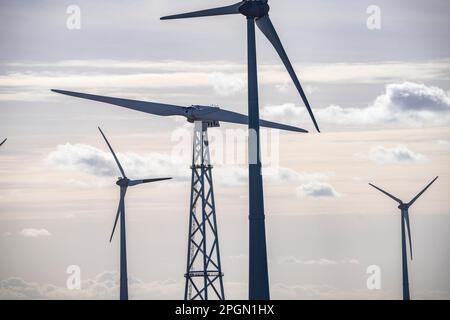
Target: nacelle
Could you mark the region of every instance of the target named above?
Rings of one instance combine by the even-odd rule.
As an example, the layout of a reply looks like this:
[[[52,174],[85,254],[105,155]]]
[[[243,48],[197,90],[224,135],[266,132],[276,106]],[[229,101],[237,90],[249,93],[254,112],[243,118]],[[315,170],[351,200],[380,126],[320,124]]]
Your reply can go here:
[[[268,14],[270,8],[266,1],[246,1],[239,9],[240,13],[248,17],[252,17],[259,18],[264,16]]]
[[[219,111],[221,109],[218,107],[211,107],[195,105],[190,107],[186,109],[185,114],[189,122],[199,121],[203,120],[204,115]]]

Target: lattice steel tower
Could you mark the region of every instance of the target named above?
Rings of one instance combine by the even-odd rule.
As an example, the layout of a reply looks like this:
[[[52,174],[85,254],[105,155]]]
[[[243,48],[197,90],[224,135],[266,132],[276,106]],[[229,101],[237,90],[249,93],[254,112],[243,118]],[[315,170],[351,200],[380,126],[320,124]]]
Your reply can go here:
[[[185,290],[185,300],[209,300],[214,299],[225,300],[221,264],[213,185],[212,168],[210,161],[209,143],[207,131],[208,127],[215,127],[219,126],[218,122],[208,122],[196,121],[194,126],[191,188],[189,228]]]

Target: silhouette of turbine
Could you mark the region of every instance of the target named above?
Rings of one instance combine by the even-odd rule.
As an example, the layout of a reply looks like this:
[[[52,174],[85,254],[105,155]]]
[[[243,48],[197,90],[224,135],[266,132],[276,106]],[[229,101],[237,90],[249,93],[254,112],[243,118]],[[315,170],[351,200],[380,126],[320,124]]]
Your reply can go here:
[[[5,138],[0,144],[1,147],[7,140],[7,138]]]
[[[249,130],[253,135],[249,137],[249,145],[256,145],[256,154],[252,155],[256,160],[249,162],[249,300],[270,300],[270,295],[267,260],[266,237],[265,233],[263,183],[261,170],[260,147],[260,132],[257,68],[255,28],[255,23],[261,31],[274,47],[280,57],[297,89],[318,132],[320,131],[304,91],[301,85],[268,14],[270,9],[267,0],[246,0],[235,4],[222,7],[162,17],[161,20],[167,20],[237,14],[241,14],[247,17],[248,55],[248,102]]]
[[[410,251],[410,256],[412,261],[412,247],[411,234],[409,214],[409,209],[422,194],[439,178],[435,177],[429,184],[410,201],[408,203],[404,203],[403,201],[382,189],[376,186],[371,183],[369,185],[386,195],[395,201],[399,204],[398,208],[400,209],[401,213],[401,222],[402,244],[402,266],[403,288],[403,300],[410,300],[409,281],[408,277],[407,256],[405,225],[408,233],[408,239]]]
[[[125,214],[125,197],[128,187],[136,186],[136,185],[172,179],[173,178],[160,178],[152,179],[132,180],[128,179],[113,149],[100,127],[99,130],[112,154],[121,174],[116,183],[120,188],[120,198],[116,216],[110,239],[111,243],[114,234],[119,217],[120,217],[120,300],[128,300],[128,291],[127,268],[126,245]]]
[[[238,124],[249,124],[249,118],[245,115],[221,109],[222,108],[195,105],[187,107],[150,102],[108,97],[75,92],[52,89],[53,92],[75,97],[114,105],[159,116],[184,116],[188,122],[195,123],[193,139],[193,155],[191,187],[190,221],[198,222],[199,226],[193,223],[189,224],[188,258],[186,275],[185,299],[198,299],[207,300],[212,297],[208,293],[208,288],[215,286],[215,281],[219,282],[220,289],[211,288],[212,292],[217,294],[220,299],[224,299],[224,294],[218,240],[218,234],[216,226],[216,215],[212,176],[212,166],[209,160],[209,144],[207,132],[208,127],[219,127],[221,121]],[[303,129],[260,119],[260,126],[277,129],[299,132],[308,132]],[[195,262],[203,259],[202,268],[204,272],[200,272],[199,267],[195,266]],[[208,230],[199,233],[197,227],[210,229],[212,235],[206,235]],[[205,246],[212,245],[212,250],[207,250],[198,246],[197,241]],[[203,210],[211,210],[210,214],[201,214],[197,211],[197,207]],[[195,278],[199,282],[202,275],[205,280],[202,284],[193,282]],[[213,271],[206,269],[211,265],[218,270]],[[196,234],[200,234],[200,239],[195,239]],[[198,177],[209,177],[205,179],[198,179]]]

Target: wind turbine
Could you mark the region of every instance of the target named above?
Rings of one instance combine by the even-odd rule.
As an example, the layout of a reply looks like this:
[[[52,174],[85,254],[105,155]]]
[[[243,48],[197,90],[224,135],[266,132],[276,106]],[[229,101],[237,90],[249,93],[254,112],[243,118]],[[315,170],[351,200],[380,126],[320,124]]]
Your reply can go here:
[[[241,14],[247,17],[248,55],[248,99],[249,131],[255,135],[249,137],[249,144],[256,144],[256,161],[249,162],[249,300],[266,300],[270,299],[266,244],[265,227],[263,187],[261,168],[260,150],[258,85],[255,31],[255,22],[258,27],[274,47],[286,68],[297,89],[318,132],[320,131],[307,98],[268,14],[270,9],[267,0],[245,0],[228,6],[175,15],[167,16],[160,18],[164,20],[190,18],[237,14]]]
[[[1,147],[7,140],[7,138],[5,138],[0,144]]]
[[[213,107],[195,105],[188,107],[141,101],[116,98],[53,89],[53,92],[80,98],[106,103],[159,116],[184,116],[188,122],[194,123],[192,166],[189,228],[187,265],[185,276],[186,280],[185,293],[185,300],[192,300],[197,299],[208,300],[212,296],[208,294],[209,290],[220,300],[225,299],[220,258],[212,173],[212,166],[210,162],[209,144],[207,131],[208,127],[219,127],[221,121],[238,124],[249,124],[249,118],[245,115]],[[277,129],[299,132],[308,132],[304,129],[267,121],[260,120],[260,126]]]
[[[51,91],[61,94],[89,100],[110,104],[150,114],[161,116],[182,116],[186,118],[188,122],[193,123],[197,121],[207,122],[211,124],[221,122],[225,122],[237,124],[249,124],[249,118],[245,115],[215,107],[196,105],[192,105],[188,107],[144,101],[126,99],[103,96],[82,93],[55,89],[51,89]],[[260,126],[275,129],[305,133],[309,132],[304,129],[296,127],[268,121],[260,120]]]
[[[410,300],[409,282],[408,277],[407,255],[405,225],[408,233],[408,239],[410,251],[410,256],[412,261],[412,246],[410,225],[409,214],[409,209],[420,196],[439,178],[435,177],[429,184],[410,201],[408,203],[404,203],[403,201],[382,189],[370,183],[369,185],[386,195],[395,201],[399,204],[398,208],[400,209],[401,213],[401,222],[402,244],[402,267],[403,289],[403,300]]]
[[[120,188],[120,199],[116,216],[110,239],[111,243],[114,234],[119,217],[120,217],[120,300],[128,300],[128,291],[127,268],[126,245],[125,215],[125,197],[128,187],[130,187],[142,184],[172,179],[173,178],[158,178],[152,179],[130,180],[126,175],[113,149],[103,132],[99,126],[99,130],[112,154],[121,174],[116,183]]]

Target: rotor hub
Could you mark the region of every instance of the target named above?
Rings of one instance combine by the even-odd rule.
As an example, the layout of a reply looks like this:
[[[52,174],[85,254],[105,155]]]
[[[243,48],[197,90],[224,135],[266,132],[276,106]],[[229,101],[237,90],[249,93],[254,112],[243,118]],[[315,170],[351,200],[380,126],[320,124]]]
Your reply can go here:
[[[403,203],[399,205],[398,208],[402,210],[403,210],[403,211],[408,209],[408,205]]]
[[[239,8],[239,12],[244,15],[248,17],[260,18],[268,14],[270,8],[266,1],[256,0],[252,1],[247,1]]]
[[[129,181],[131,181],[127,178],[119,178],[116,183],[118,186],[123,187],[127,187],[129,185]]]
[[[184,112],[186,117],[189,123],[190,122],[194,122],[196,120],[194,114],[195,109],[194,108],[192,105],[191,107],[187,108],[186,108]]]

